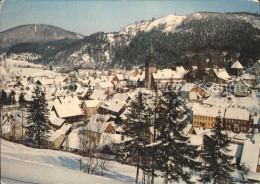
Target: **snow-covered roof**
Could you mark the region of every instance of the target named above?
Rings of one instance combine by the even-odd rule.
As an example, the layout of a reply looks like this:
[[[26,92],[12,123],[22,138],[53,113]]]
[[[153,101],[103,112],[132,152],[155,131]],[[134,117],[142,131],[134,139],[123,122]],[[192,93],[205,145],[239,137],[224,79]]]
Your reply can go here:
[[[116,101],[126,102],[128,100],[129,96],[126,94],[121,93],[117,93],[113,95],[112,100],[118,100]]]
[[[243,69],[244,68],[239,61],[236,61],[231,67],[231,68],[236,69]]]
[[[105,89],[103,88],[110,88],[115,86],[109,81],[105,81],[107,82],[99,82],[98,84],[101,88]]]
[[[248,167],[249,171],[256,172],[259,156],[260,144],[258,143],[253,143],[252,141],[248,140],[246,140],[244,144],[242,155],[240,163],[243,164],[243,163]]]
[[[84,101],[84,102],[87,108],[88,107],[97,107],[101,102],[98,100],[88,100]]]
[[[224,80],[228,80],[232,78],[230,76],[227,72],[226,69],[213,69],[213,70],[217,77]]]
[[[54,105],[53,105],[56,111],[58,116],[61,118],[71,117],[76,116],[84,115],[84,113],[80,108],[78,104],[70,103],[72,104],[68,103],[62,104],[58,103],[54,103]]]
[[[248,172],[246,178],[249,180],[260,181],[260,172]]]
[[[62,131],[58,130],[57,131],[53,130],[49,130],[48,134],[46,135],[50,136],[46,139],[50,142],[53,142],[61,136],[63,135],[65,139],[65,136]]]
[[[231,151],[226,153],[229,154],[227,155],[233,156],[232,164],[236,164],[236,158],[241,158],[241,157],[243,146],[239,144],[235,144],[231,143],[233,144],[229,144],[228,149]]]
[[[106,101],[100,106],[104,109],[106,109],[111,111],[114,112],[118,113],[125,105],[126,104],[122,102],[117,100],[108,100],[110,101]]]
[[[94,100],[98,100],[103,101],[107,98],[107,94],[102,90],[95,89],[92,94],[89,98]]]
[[[189,139],[191,145],[201,146],[200,147],[202,150],[203,142],[203,136],[202,135],[198,135],[190,134],[187,136],[191,139]]]
[[[110,118],[110,116],[109,115],[95,114],[89,119],[89,122],[86,127],[86,130],[99,133],[103,133],[109,124],[113,123],[111,122],[107,122]]]
[[[107,126],[111,123],[107,122],[101,120],[95,119],[91,120],[89,120],[91,121],[87,124],[86,129],[87,130],[92,132],[103,133],[107,127]]]
[[[212,135],[212,130],[210,129],[208,129],[200,127],[194,127],[194,132],[195,130],[196,135]]]
[[[57,126],[61,126],[65,121],[66,120],[61,118],[57,117],[52,120],[51,121],[52,124]]]
[[[59,130],[60,131],[65,135],[70,129],[72,126],[73,125],[67,123],[63,125]]]
[[[223,118],[224,117],[225,109],[224,107],[218,107],[214,106],[202,105],[196,104],[195,106],[194,104],[192,111],[193,109],[193,115],[207,116],[212,117],[216,117],[220,115],[221,118]],[[220,111],[220,114],[219,113]]]
[[[190,83],[186,83],[186,84],[182,86],[181,91],[188,92],[192,91],[191,90],[195,85],[196,84]]]
[[[59,97],[59,100],[61,104],[66,104],[64,103],[73,104],[81,105],[81,102],[77,96],[74,96],[70,95],[72,96],[68,96],[64,97],[66,96],[62,97]]]
[[[165,81],[169,80],[174,79],[172,80],[177,79],[182,79],[187,72],[182,66],[178,66],[177,68],[176,66],[176,70],[168,69],[160,69],[156,71],[158,72],[154,73],[153,72],[153,77],[156,81],[156,79],[163,80],[167,80]]]
[[[72,149],[80,149],[82,148],[81,143],[79,132],[83,130],[80,128],[79,128],[72,130],[72,132],[67,136],[67,140],[65,142],[64,140],[63,146],[65,147],[67,146]]]
[[[250,112],[247,109],[243,108],[245,109],[240,108],[232,107],[230,108],[228,108],[226,109],[225,118],[229,119],[244,120],[249,121],[250,116]]]
[[[111,150],[113,146],[113,144],[117,144],[121,142],[122,135],[118,134],[114,134],[106,133],[103,132],[101,135],[99,143],[99,145],[101,149],[106,146],[108,146]]]

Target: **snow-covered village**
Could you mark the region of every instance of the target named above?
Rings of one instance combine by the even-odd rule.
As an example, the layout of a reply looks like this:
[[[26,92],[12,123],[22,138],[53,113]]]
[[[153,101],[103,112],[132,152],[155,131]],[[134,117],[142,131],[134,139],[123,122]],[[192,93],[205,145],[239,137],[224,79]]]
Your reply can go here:
[[[225,184],[234,183],[260,183],[260,26],[260,19],[257,13],[228,13],[192,12],[187,15],[169,15],[146,21],[132,22],[118,32],[96,33],[86,36],[47,25],[25,25],[0,32],[0,85],[1,163],[0,172],[1,184],[18,183],[92,183],[112,184],[129,183],[141,184],[204,183]],[[259,8],[257,1],[243,1],[244,5]],[[92,2],[83,0],[82,4]]]

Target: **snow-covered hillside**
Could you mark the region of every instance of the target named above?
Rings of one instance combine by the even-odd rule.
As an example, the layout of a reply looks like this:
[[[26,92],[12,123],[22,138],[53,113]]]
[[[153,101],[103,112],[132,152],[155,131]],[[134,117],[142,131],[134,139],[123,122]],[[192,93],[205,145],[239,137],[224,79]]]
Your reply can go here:
[[[31,148],[21,145],[9,142],[1,139],[1,169],[2,167],[1,175],[3,184],[16,183],[46,183],[57,183],[67,184],[76,183],[111,184],[132,183],[134,180],[135,169],[132,167],[123,165],[113,162],[110,163],[106,172],[109,177],[103,177],[96,175],[91,175],[79,170],[79,160],[82,159],[84,164],[84,158],[80,156],[74,154],[63,152],[45,149],[35,149]]]
[[[202,43],[198,41],[191,42],[192,38],[186,40],[182,40],[191,35],[187,34],[192,31],[197,40],[206,41],[209,35],[213,40],[217,39],[222,32],[230,32],[231,36],[236,31],[236,27],[243,26],[248,27],[248,23],[256,28],[260,28],[260,20],[258,15],[242,13],[226,13],[226,14],[206,12],[198,12],[193,14],[184,16],[178,15],[170,15],[156,19],[137,22],[127,26],[118,32],[108,33],[96,33],[89,36],[72,46],[59,52],[53,57],[48,58],[49,62],[52,62],[58,65],[83,67],[90,68],[108,68],[112,66],[121,68],[129,66],[127,59],[131,58],[131,62],[136,59],[136,63],[141,62],[146,58],[144,57],[152,38],[155,50],[162,50],[167,51],[168,45],[172,45],[170,37],[175,40],[175,44],[171,50],[181,49],[175,53],[187,52],[188,55],[193,52],[193,48],[189,48],[188,51],[182,48],[190,47],[189,45],[197,44],[200,46],[207,43]],[[168,40],[161,43],[162,41],[158,33],[153,35],[143,34],[139,33],[142,32],[148,33],[155,28],[158,32],[169,33],[174,33],[178,34],[178,39],[170,36]],[[220,43],[220,51],[221,47],[227,43],[224,41]],[[158,62],[165,62],[168,56],[165,58]],[[182,43],[178,46],[177,40],[185,43]],[[239,45],[241,44],[238,40],[234,45]],[[134,50],[139,50],[145,48],[139,53]],[[244,34],[249,34],[244,30]],[[223,40],[228,40],[228,38],[223,38]],[[163,58],[165,56],[160,56],[159,58]],[[238,31],[243,32],[243,29]],[[133,57],[132,52],[135,53]],[[188,35],[183,36],[185,33]],[[188,46],[182,46],[186,44]]]
[[[158,27],[165,24],[166,27],[164,29],[165,32],[173,32],[177,30],[177,28],[187,16],[170,15],[154,20],[150,21],[146,21],[138,22],[137,23],[126,26],[121,32],[120,30],[120,34],[130,34],[133,36],[135,36],[138,30],[139,31],[146,31],[146,32],[150,31],[154,28]]]

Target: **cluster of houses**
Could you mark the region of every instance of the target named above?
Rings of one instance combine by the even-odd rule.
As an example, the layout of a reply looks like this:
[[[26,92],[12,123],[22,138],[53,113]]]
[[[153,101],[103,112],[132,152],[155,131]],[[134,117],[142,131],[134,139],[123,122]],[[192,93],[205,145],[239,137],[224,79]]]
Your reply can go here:
[[[234,164],[243,162],[250,165],[250,170],[253,179],[255,177],[254,173],[260,171],[260,142],[255,138],[249,141],[246,136],[252,127],[252,113],[244,107],[219,107],[211,105],[203,104],[203,100],[208,98],[211,94],[207,88],[207,84],[212,83],[228,87],[224,92],[230,92],[239,97],[250,96],[252,90],[259,91],[260,60],[256,62],[251,69],[251,71],[246,73],[242,65],[237,61],[231,67],[230,74],[224,69],[218,69],[212,68],[207,70],[208,74],[203,84],[186,83],[185,76],[188,71],[184,67],[180,66],[174,69],[164,68],[158,68],[150,53],[145,64],[145,69],[137,69],[131,72],[121,71],[96,71],[92,70],[75,72],[74,71],[67,74],[63,74],[47,71],[33,75],[23,76],[18,74],[13,80],[9,79],[1,82],[1,90],[4,90],[8,95],[14,90],[17,102],[21,93],[24,93],[24,101],[19,105],[11,105],[2,107],[1,136],[10,139],[24,140],[27,126],[26,120],[27,114],[25,106],[32,103],[32,98],[35,85],[40,85],[44,89],[50,113],[49,117],[51,124],[48,138],[44,142],[47,147],[57,149],[62,149],[70,151],[79,151],[83,149],[83,137],[87,135],[87,141],[93,144],[88,146],[103,148],[101,150],[107,153],[113,152],[113,143],[118,143],[128,139],[122,135],[125,117],[125,113],[129,102],[137,93],[140,88],[151,94],[154,89],[165,89],[170,87],[178,92],[179,96],[187,100],[187,102],[194,101],[195,102],[191,109],[191,121],[185,133],[190,136],[192,144],[199,145],[202,150],[206,137],[215,126],[217,116],[220,116],[224,127],[229,136],[233,141],[231,148],[232,153],[235,157]],[[250,152],[249,150],[254,150],[254,157],[250,156],[256,161],[253,165],[247,156]],[[152,128],[148,134],[152,138],[154,132]],[[259,113],[258,118],[257,122],[259,122]]]

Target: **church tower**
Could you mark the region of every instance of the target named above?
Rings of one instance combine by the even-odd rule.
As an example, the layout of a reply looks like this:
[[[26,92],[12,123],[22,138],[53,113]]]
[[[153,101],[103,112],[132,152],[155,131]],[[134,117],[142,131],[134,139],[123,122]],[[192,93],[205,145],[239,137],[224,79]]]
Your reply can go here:
[[[146,59],[145,66],[145,85],[147,89],[152,89],[154,86],[153,78],[152,73],[156,73],[157,71],[157,64],[154,59],[153,54],[154,54],[153,51],[153,47],[152,44],[150,50],[149,55]]]

